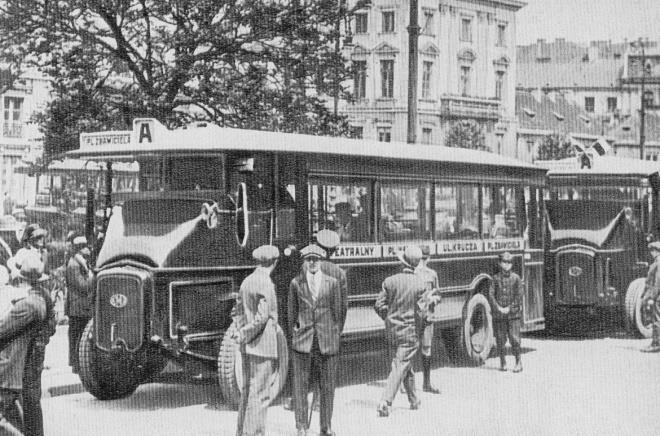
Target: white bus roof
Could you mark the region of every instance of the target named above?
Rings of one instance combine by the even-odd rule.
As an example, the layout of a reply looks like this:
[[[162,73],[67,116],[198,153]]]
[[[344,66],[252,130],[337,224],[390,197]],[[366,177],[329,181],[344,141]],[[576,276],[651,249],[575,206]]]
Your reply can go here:
[[[170,130],[153,119],[135,119],[133,131],[115,131],[80,134],[80,149],[66,153],[71,157],[101,160],[115,160],[132,161],[141,156],[188,154],[210,154],[229,150],[248,151],[262,151],[340,155],[428,161],[434,161],[520,168],[545,172],[544,168],[502,155],[481,151],[432,145],[414,145],[403,143],[389,143],[373,141],[276,132],[225,128],[210,124]]]
[[[536,161],[537,164],[548,169],[547,177],[560,176],[583,175],[588,176],[592,175],[631,176],[640,176],[647,177],[660,171],[660,162],[634,159],[612,156],[594,156],[591,168],[580,168],[580,163],[578,158],[568,158],[555,161]]]

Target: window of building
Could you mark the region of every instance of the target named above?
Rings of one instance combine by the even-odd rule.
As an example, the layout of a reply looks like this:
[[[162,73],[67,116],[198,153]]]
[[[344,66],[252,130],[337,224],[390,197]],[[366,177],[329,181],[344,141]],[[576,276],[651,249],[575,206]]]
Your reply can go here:
[[[391,128],[389,127],[380,127],[377,129],[378,137],[378,141],[383,142],[391,142]]]
[[[434,20],[434,11],[430,9],[424,9],[423,25],[422,26],[421,34],[428,35],[435,35]]]
[[[354,98],[357,100],[364,99],[366,96],[366,77],[367,61],[353,61],[354,71]]]
[[[430,128],[422,128],[422,144],[432,144],[432,129]]]
[[[364,137],[364,127],[362,126],[351,126],[351,137],[357,139],[363,139]]]
[[[382,33],[391,33],[395,31],[395,10],[382,11]]]
[[[364,34],[368,32],[368,14],[366,13],[356,13],[355,16],[355,33],[358,34]]]
[[[483,186],[483,206],[482,229],[484,238],[500,238],[521,237],[524,229],[525,221],[525,206],[523,192],[522,188],[516,187],[492,186]]]
[[[506,39],[506,35],[507,25],[503,23],[499,23],[497,27],[497,46],[501,46],[502,47],[506,46],[507,42]]]
[[[588,112],[592,112],[592,114],[595,110],[595,98],[593,97],[585,97],[585,111]]]
[[[610,112],[614,112],[617,108],[617,97],[608,97],[607,100],[607,111]]]
[[[496,71],[495,82],[495,98],[499,100],[501,100],[503,97],[504,92],[503,92],[505,81],[505,75],[506,75],[505,71]]]
[[[461,20],[461,24],[460,39],[462,41],[471,42],[472,40],[472,19],[467,17],[463,17]]]
[[[338,233],[342,242],[367,242],[371,240],[371,225],[373,221],[370,216],[371,204],[371,184],[365,181],[353,181],[347,182],[331,181],[310,182],[309,191],[310,214],[309,219],[312,234],[324,229],[331,229]]]
[[[471,67],[468,65],[462,65],[460,68],[460,77],[459,88],[460,86],[459,93],[463,96],[467,96],[470,92],[470,83]]]
[[[527,146],[527,154],[531,156],[534,150],[535,145],[535,141],[533,140],[527,140],[526,144]]]
[[[478,221],[479,211],[479,193],[477,185],[437,185],[435,189],[435,221],[436,239],[474,239],[479,238],[479,225]]]
[[[381,214],[379,226],[380,239],[386,241],[430,239],[430,184],[413,184],[401,182],[395,183],[384,183],[381,188],[380,202],[381,206]]]
[[[433,62],[429,61],[423,61],[422,82],[422,89],[421,98],[426,99],[431,98],[431,92],[432,74]]]
[[[3,136],[8,137],[17,138],[22,137],[22,130],[23,124],[22,116],[24,99],[19,97],[4,97],[4,115]]]
[[[394,60],[380,60],[381,68],[381,97],[386,98],[393,98],[393,91]]]

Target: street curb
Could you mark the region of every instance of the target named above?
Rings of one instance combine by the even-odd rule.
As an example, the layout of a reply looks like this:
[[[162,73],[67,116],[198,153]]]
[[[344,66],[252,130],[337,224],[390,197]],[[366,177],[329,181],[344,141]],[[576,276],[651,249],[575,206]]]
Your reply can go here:
[[[81,383],[75,383],[73,384],[68,384],[57,386],[47,388],[43,395],[44,398],[48,398],[74,394],[85,392],[85,390]]]

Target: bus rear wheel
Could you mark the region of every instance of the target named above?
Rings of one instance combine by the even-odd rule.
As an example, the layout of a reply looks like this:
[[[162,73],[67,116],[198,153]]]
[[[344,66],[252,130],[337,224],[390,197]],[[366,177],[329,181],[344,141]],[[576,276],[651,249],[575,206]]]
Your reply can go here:
[[[627,290],[625,300],[625,304],[626,324],[630,332],[637,337],[650,338],[652,333],[653,314],[643,305],[643,296],[645,289],[645,278],[638,278],[631,282]]]
[[[490,354],[493,344],[493,335],[492,318],[490,305],[487,299],[484,295],[477,293],[468,300],[463,308],[462,323],[460,327],[443,332],[443,338],[448,352],[451,358],[458,363],[465,363],[475,365],[479,365],[483,364]]]
[[[236,334],[236,326],[234,322],[226,331],[221,344],[217,362],[218,370],[218,380],[221,392],[225,402],[237,409],[241,398],[241,391],[243,384],[243,360],[239,345],[234,338]],[[271,378],[270,393],[271,402],[278,396],[285,384],[288,370],[289,358],[287,342],[284,333],[278,325],[277,330],[278,354],[275,370]]]
[[[100,350],[95,346],[93,337],[94,329],[93,318],[89,322],[84,330],[80,341],[79,352],[80,369],[79,374],[83,387],[96,398],[100,400],[110,400],[123,398],[132,394],[140,384],[140,371],[133,365],[129,359],[122,359]]]

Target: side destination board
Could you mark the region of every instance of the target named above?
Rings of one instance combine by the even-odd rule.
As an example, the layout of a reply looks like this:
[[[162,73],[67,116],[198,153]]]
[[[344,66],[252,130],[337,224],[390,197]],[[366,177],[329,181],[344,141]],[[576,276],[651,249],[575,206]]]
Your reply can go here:
[[[477,253],[497,251],[518,251],[524,248],[524,239],[520,238],[512,238],[508,239],[499,239],[483,240],[479,239],[467,240],[420,241],[412,244],[395,243],[379,244],[340,244],[336,249],[332,257],[336,259],[353,259],[396,258],[397,252],[404,251],[408,245],[415,245],[420,246],[427,245],[430,249],[431,254],[436,254],[441,255],[446,254]]]

